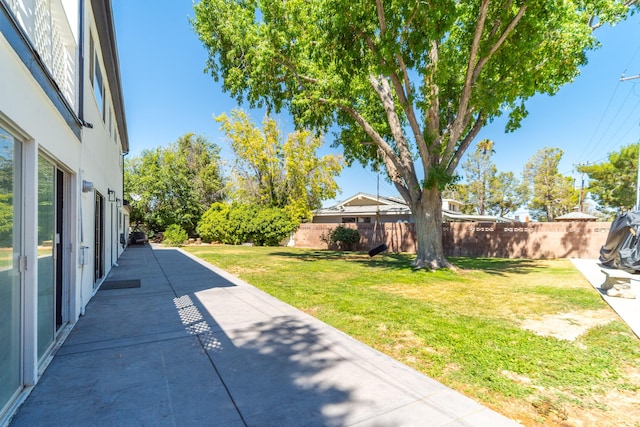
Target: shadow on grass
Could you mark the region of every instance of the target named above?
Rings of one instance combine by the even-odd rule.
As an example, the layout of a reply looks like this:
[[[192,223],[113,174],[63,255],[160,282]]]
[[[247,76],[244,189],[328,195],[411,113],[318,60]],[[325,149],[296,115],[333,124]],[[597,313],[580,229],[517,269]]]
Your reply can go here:
[[[341,261],[354,262],[372,268],[389,269],[418,272],[423,270],[413,268],[411,264],[416,256],[411,254],[386,253],[371,257],[365,252],[336,251],[328,250],[314,250],[316,251],[298,252],[279,251],[271,253],[270,256],[276,256],[288,258],[294,258],[306,262],[329,261]],[[538,267],[534,260],[524,259],[484,258],[454,257],[448,257],[449,261],[456,267],[463,270],[475,270],[497,275],[501,275],[505,273],[528,274]]]
[[[501,275],[505,273],[527,274],[532,272],[539,267],[535,260],[527,259],[486,258],[456,257],[448,257],[449,261],[457,267],[466,270],[477,270],[485,272],[489,274],[496,274]]]

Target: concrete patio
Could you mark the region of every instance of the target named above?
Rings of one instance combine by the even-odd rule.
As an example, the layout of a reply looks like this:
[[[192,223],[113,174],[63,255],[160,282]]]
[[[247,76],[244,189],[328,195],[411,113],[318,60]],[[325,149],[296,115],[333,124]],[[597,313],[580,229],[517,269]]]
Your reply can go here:
[[[640,339],[640,275],[628,273],[621,270],[609,269],[601,265],[598,259],[574,259],[570,259],[574,265],[583,275],[601,296]],[[615,271],[617,276],[624,277],[628,279],[631,292],[635,294],[637,298],[629,299],[609,296],[601,288],[606,279],[605,271],[611,271]]]
[[[140,279],[140,287],[98,291],[26,401],[11,421],[11,426],[352,426],[515,426],[520,425],[497,413],[232,276],[178,249],[160,249],[145,245],[129,247],[106,280]]]

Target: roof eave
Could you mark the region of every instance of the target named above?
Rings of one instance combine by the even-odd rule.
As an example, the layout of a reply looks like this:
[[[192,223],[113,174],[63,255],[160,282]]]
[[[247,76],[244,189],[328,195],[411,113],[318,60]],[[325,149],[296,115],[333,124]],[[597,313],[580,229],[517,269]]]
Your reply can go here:
[[[112,9],[111,4],[111,0],[91,0],[91,4],[93,11],[96,27],[102,49],[104,63],[108,81],[110,86],[117,126],[123,153],[129,153],[129,142],[120,72],[118,51]]]

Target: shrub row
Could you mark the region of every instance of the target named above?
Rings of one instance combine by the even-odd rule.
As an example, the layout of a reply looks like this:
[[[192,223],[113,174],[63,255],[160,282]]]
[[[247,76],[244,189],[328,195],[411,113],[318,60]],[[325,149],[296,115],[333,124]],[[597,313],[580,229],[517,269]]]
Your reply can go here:
[[[276,246],[298,228],[298,224],[290,219],[283,209],[275,208],[269,208],[240,204],[215,203],[203,215],[197,227],[197,231],[203,241],[230,244],[252,243],[261,246]]]

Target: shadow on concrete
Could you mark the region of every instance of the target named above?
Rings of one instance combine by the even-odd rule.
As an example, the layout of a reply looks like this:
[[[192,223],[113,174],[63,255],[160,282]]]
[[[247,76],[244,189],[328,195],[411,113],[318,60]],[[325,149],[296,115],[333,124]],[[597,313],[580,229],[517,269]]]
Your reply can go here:
[[[296,316],[278,315],[278,306],[259,303],[260,295],[235,284],[177,250],[165,249],[156,250],[145,245],[128,248],[109,276],[110,280],[140,278],[142,287],[101,291],[97,293],[38,383],[11,423],[11,427],[26,426],[148,425],[159,426],[191,425],[196,426],[298,425],[343,426],[354,401],[351,390],[333,379],[348,376],[353,364],[330,343],[323,341],[321,331]]]
[[[331,382],[332,375],[348,368],[349,362],[334,351],[331,344],[323,340],[321,332],[296,317],[282,316],[256,323],[238,321],[236,327],[217,329],[217,324],[227,324],[225,320],[216,320],[216,315],[193,294],[179,297],[179,305],[190,301],[192,305],[178,309],[187,330],[197,336],[230,395],[238,411],[246,425],[275,425],[344,426],[350,407],[354,402],[350,390]],[[190,310],[190,318],[185,318],[183,310]]]

